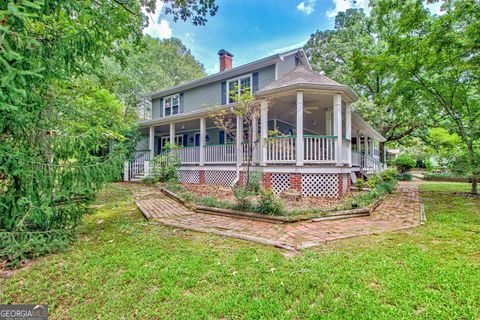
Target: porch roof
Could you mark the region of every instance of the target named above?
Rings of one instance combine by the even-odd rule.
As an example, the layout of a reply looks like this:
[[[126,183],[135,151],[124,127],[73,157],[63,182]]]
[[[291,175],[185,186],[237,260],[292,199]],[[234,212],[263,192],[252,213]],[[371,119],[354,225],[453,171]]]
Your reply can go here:
[[[261,90],[256,93],[258,96],[262,96],[287,90],[304,88],[307,89],[317,89],[331,91],[339,91],[343,92],[354,102],[358,100],[358,97],[350,87],[341,84],[325,76],[312,71],[308,66],[301,64],[281,78],[274,81]]]

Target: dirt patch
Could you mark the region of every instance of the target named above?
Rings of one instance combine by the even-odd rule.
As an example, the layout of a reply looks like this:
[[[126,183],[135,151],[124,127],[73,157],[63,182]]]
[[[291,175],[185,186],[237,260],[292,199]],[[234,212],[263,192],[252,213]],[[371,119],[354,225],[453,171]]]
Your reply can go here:
[[[302,197],[297,200],[289,199],[280,195],[279,196],[283,201],[285,205],[285,209],[289,212],[306,210],[325,211],[331,210],[338,207],[347,205],[346,209],[352,209],[349,206],[349,200],[352,196],[352,192],[341,197],[336,198],[326,197]],[[181,184],[187,191],[192,193],[199,197],[212,197],[218,200],[232,203],[236,203],[236,199],[231,188],[221,186],[188,184]],[[257,196],[252,196],[248,198],[253,201],[259,197]],[[357,191],[355,194],[359,194]]]

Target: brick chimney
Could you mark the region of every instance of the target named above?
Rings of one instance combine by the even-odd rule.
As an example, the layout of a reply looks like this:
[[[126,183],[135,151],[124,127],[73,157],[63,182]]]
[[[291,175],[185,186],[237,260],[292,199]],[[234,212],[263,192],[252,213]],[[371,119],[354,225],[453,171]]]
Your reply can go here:
[[[233,64],[233,54],[223,49],[221,49],[218,53],[219,57],[220,67],[220,72],[224,71],[225,70],[231,69]]]

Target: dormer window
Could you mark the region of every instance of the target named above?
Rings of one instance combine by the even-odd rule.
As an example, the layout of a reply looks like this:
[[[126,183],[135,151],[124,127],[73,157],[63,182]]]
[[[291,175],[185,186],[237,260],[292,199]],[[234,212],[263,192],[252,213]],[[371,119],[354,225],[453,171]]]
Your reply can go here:
[[[252,82],[251,75],[249,75],[234,79],[230,80],[229,79],[227,89],[228,87],[227,98],[228,103],[232,103],[237,101],[236,100],[240,95],[248,91],[252,93]]]
[[[164,98],[164,108],[163,112],[164,116],[168,116],[175,115],[179,113],[179,95],[177,94]]]

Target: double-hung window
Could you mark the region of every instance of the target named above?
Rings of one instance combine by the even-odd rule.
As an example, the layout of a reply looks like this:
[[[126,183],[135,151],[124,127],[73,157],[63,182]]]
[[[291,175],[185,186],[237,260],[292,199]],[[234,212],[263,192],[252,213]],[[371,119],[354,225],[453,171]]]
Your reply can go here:
[[[179,112],[179,95],[177,94],[164,98],[164,116],[168,116],[178,114]]]
[[[227,98],[228,103],[232,103],[237,101],[238,97],[246,92],[252,92],[252,86],[251,88],[252,82],[251,75],[249,75],[234,79],[230,80],[229,79],[227,89],[228,87]]]

